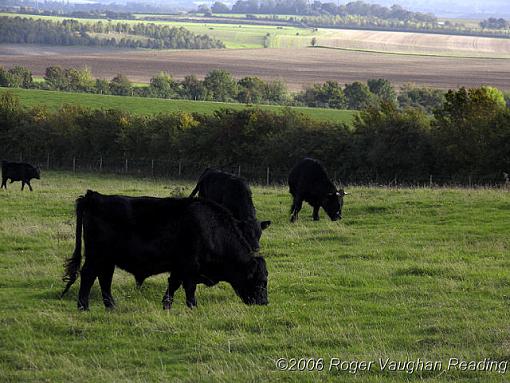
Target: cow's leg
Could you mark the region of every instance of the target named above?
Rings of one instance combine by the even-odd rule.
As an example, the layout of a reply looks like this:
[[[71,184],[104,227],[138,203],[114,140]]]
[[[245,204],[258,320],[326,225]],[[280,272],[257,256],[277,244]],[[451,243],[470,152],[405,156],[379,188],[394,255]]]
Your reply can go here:
[[[171,274],[171,275],[168,279],[168,287],[166,291],[162,301],[163,303],[163,308],[168,311],[171,307],[173,302],[175,291],[181,286],[182,282],[182,280],[174,275],[175,274]]]
[[[4,188],[7,189],[7,178],[2,178],[2,183],[0,187],[0,188]]]
[[[115,308],[115,302],[112,296],[111,291],[111,287],[113,275],[115,267],[114,265],[108,265],[102,267],[102,269],[99,273],[99,282],[101,289],[102,294],[103,302],[106,308],[111,309]]]
[[[30,183],[30,181],[26,181],[26,183],[29,187],[29,189],[32,193],[33,190],[32,187]]]
[[[293,222],[294,222],[298,219],[298,215],[302,207],[303,200],[302,199],[300,196],[295,196],[294,199],[292,207],[292,212],[290,221]]]
[[[26,182],[22,181],[22,185],[21,189],[23,192],[25,184],[25,183]]]
[[[184,281],[184,286],[186,297],[186,305],[190,308],[196,307],[197,305],[195,294],[196,288],[196,283],[193,281],[188,279]]]
[[[312,216],[314,221],[318,221],[319,219],[319,212],[320,206],[313,206],[313,212]]]
[[[136,286],[139,290],[141,288],[144,282],[145,278],[146,277],[139,276],[135,276]]]
[[[86,260],[80,272],[81,280],[78,298],[78,310],[88,310],[89,306],[89,296],[91,288],[94,283],[97,276],[97,271],[93,264]]]

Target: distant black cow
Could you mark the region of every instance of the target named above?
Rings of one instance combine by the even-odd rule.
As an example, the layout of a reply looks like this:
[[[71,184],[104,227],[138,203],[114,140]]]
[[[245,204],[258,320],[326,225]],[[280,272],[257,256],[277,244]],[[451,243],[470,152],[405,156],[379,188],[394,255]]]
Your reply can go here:
[[[200,177],[196,186],[189,197],[193,197],[198,194],[200,197],[214,201],[227,208],[232,213],[234,217],[242,222],[244,235],[252,245],[254,251],[258,251],[259,247],[259,241],[263,230],[270,226],[271,221],[258,221],[256,218],[256,211],[253,203],[251,190],[247,182],[243,179],[234,175],[209,168],[207,168]]]
[[[82,227],[85,244],[85,261],[81,270],[81,281],[78,300],[78,309],[87,310],[89,305],[89,294],[94,281],[98,277],[105,306],[112,309],[115,304],[111,292],[112,278],[116,265],[141,279],[169,271],[168,288],[163,299],[163,307],[170,310],[175,292],[182,284],[185,290],[187,305],[191,308],[196,306],[195,291],[198,282],[211,286],[223,281],[229,282],[245,304],[267,304],[267,271],[264,258],[256,256],[240,230],[239,223],[228,210],[213,202],[200,199],[190,199],[113,196],[104,195],[88,190],[86,195],[78,198],[76,205],[76,246],[72,257],[67,261],[64,281],[68,282],[61,296],[66,293],[77,278],[81,262],[81,245]]]
[[[26,183],[29,187],[30,191],[33,190],[29,180],[34,179],[40,179],[40,171],[38,168],[26,163],[21,162],[17,162],[1,161],[2,174],[2,183],[0,188],[4,188],[7,189],[7,180],[11,180],[10,184],[16,181],[21,181],[22,185],[21,190],[23,190]]]
[[[293,203],[291,209],[291,222],[297,221],[299,211],[301,210],[303,201],[308,202],[313,208],[313,220],[319,220],[319,210],[322,206],[332,221],[340,220],[343,204],[343,196],[347,194],[343,189],[337,190],[334,184],[330,181],[324,168],[320,162],[314,159],[306,158],[296,164],[289,174],[289,190],[293,198]]]

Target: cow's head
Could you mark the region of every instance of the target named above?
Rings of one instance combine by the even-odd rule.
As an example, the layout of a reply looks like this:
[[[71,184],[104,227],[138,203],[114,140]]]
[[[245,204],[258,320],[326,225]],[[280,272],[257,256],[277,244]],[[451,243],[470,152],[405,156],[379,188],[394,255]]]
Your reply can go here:
[[[265,261],[263,257],[252,257],[242,270],[239,271],[239,274],[236,279],[232,284],[233,287],[237,295],[241,298],[244,303],[249,305],[253,304],[262,305],[267,305],[268,303],[267,285],[268,279],[268,273]]]
[[[323,200],[321,205],[328,215],[332,221],[335,221],[342,218],[343,196],[347,195],[342,188],[340,190],[333,192],[327,194]]]
[[[40,171],[39,167],[32,167],[30,176],[31,178],[40,179]]]
[[[255,219],[240,221],[239,224],[240,229],[244,237],[249,244],[251,248],[251,250],[255,252],[259,251],[259,243],[263,230],[270,226],[271,221],[259,221]]]

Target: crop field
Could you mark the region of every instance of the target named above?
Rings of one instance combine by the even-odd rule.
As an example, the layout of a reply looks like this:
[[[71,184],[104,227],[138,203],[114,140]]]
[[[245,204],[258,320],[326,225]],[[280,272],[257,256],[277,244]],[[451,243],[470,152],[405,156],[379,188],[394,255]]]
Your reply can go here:
[[[166,287],[166,275],[149,278],[139,291],[132,276],[117,269],[112,286],[118,307],[112,311],[104,310],[97,282],[92,289],[90,312],[77,312],[76,301],[79,279],[64,299],[60,300],[62,263],[73,252],[75,223],[73,201],[88,188],[109,194],[165,196],[191,192],[192,182],[145,179],[107,175],[78,174],[43,171],[42,180],[33,182],[34,192],[19,192],[19,182],[0,192],[0,382],[110,382],[114,381],[133,382],[165,381],[180,382],[309,382],[313,381],[336,382],[507,382],[509,372],[447,370],[449,359],[509,361],[510,283],[508,251],[510,247],[510,192],[502,190],[480,189],[420,189],[348,188],[342,221],[330,222],[321,211],[321,221],[311,221],[311,208],[305,206],[297,223],[288,223],[290,197],[285,186],[252,188],[259,218],[273,220],[261,240],[261,254],[266,258],[269,274],[269,306],[245,306],[225,282],[213,287],[199,286],[197,292],[198,308],[191,310],[184,305],[184,293],[179,289],[171,311],[162,311],[161,299]],[[442,361],[442,368],[434,371],[381,371],[379,359],[399,361]],[[279,358],[324,358],[324,371],[280,371],[275,364]],[[331,357],[346,361],[376,361],[370,371],[329,371]]]
[[[284,80],[291,91],[300,91],[304,85],[331,80],[346,83],[356,81],[365,81],[371,78],[385,78],[398,85],[410,82],[440,88],[455,88],[460,86],[475,87],[482,85],[491,85],[506,90],[510,90],[510,77],[504,74],[510,72],[510,60],[479,58],[460,58],[389,54],[321,48],[296,48],[225,50],[191,50],[172,51],[107,49],[84,47],[61,47],[26,45],[0,45],[0,65],[8,66],[19,65],[28,67],[35,75],[42,76],[48,66],[57,65],[64,67],[79,67],[88,66],[96,78],[111,78],[118,73],[126,74],[133,82],[148,82],[150,78],[161,71],[169,72],[177,79],[183,79],[186,75],[193,74],[203,78],[210,70],[221,68],[230,72],[237,78],[248,76],[257,76],[265,80]]]
[[[178,21],[141,21],[140,19],[112,21],[130,23],[148,22],[178,27],[184,27],[195,33],[206,34],[223,41],[228,49],[251,48],[265,48],[265,39],[269,48],[302,48],[310,46],[312,37],[316,37],[318,45],[336,48],[383,52],[399,54],[431,55],[449,57],[467,57],[510,58],[510,39],[484,37],[402,32],[395,32],[320,28],[316,30],[309,28],[269,25],[257,25],[243,24],[242,14],[222,15],[235,20],[239,17],[239,24],[221,23],[221,19],[195,17],[196,22]],[[21,15],[25,17],[58,20],[63,20],[65,17]],[[77,19],[84,23],[97,22],[101,19]],[[10,13],[0,13],[0,16],[14,16]],[[123,37],[115,34],[111,34],[104,37]],[[151,15],[140,14],[136,17],[150,17]],[[174,19],[179,17],[174,15],[168,15]],[[282,18],[291,16],[278,16]]]
[[[282,111],[284,107],[268,105],[249,105],[237,103],[228,103],[184,100],[172,100],[137,97],[103,95],[50,91],[4,88],[0,88],[0,94],[7,91],[12,92],[19,97],[22,104],[31,107],[38,105],[44,105],[51,110],[55,110],[66,104],[74,104],[92,108],[115,108],[138,114],[153,114],[165,112],[175,112],[180,111],[194,113],[210,114],[219,109],[228,108],[239,110],[251,107],[278,112]],[[344,122],[350,125],[357,111],[319,108],[293,107],[291,109],[318,120],[335,122]]]

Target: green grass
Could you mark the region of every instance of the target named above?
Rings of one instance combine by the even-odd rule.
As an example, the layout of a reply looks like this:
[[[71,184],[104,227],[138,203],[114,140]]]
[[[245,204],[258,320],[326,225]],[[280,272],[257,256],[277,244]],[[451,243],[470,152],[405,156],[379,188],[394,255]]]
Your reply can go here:
[[[253,192],[259,218],[274,221],[264,234],[260,245],[269,269],[269,305],[265,307],[246,307],[227,284],[197,288],[198,309],[191,311],[185,307],[183,291],[178,291],[172,311],[164,313],[160,303],[165,287],[165,275],[149,278],[140,292],[136,289],[133,277],[117,269],[112,288],[119,306],[112,312],[104,311],[97,282],[92,290],[90,312],[82,313],[76,310],[77,283],[63,301],[57,298],[61,288],[62,261],[72,253],[75,221],[72,202],[89,187],[102,192],[135,195],[169,196],[179,186],[190,192],[191,183],[113,176],[44,172],[41,181],[33,181],[34,192],[19,192],[19,182],[0,194],[0,382],[261,382],[272,381],[299,382],[507,382],[507,374],[468,371],[402,372],[381,372],[376,365],[370,373],[276,371],[275,362],[279,357],[324,357],[327,368],[331,356],[347,360],[409,359],[439,360],[446,364],[449,358],[509,360],[510,279],[509,270],[510,193],[496,190],[350,188],[341,222],[331,222],[324,217],[318,222],[311,221],[311,209],[306,205],[296,225],[288,222],[290,198],[285,187],[253,187]]]
[[[241,110],[250,107],[256,107],[264,110],[281,111],[284,107],[269,105],[248,105],[237,103],[228,103],[182,100],[171,100],[136,97],[102,95],[79,93],[8,88],[0,88],[0,94],[7,91],[12,92],[19,97],[22,104],[31,107],[38,105],[44,105],[53,111],[65,104],[76,104],[92,108],[117,108],[139,114],[154,114],[164,112],[182,111],[209,114],[221,108],[231,108]],[[290,109],[306,114],[312,118],[324,121],[352,123],[356,111],[321,108],[293,107]]]

